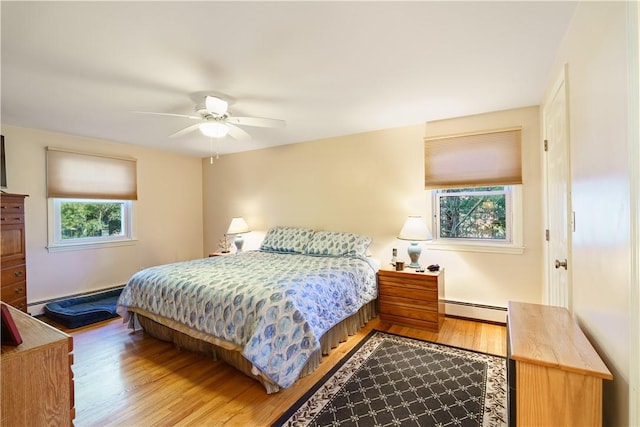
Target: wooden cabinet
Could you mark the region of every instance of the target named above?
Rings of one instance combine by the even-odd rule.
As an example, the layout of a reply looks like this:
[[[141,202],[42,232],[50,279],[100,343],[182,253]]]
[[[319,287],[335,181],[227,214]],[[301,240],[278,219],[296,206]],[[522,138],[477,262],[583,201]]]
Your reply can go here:
[[[75,417],[73,375],[71,368],[73,361],[73,344],[72,337],[14,308],[8,307],[23,341],[19,346],[2,345],[0,358],[1,370],[1,405],[0,426],[71,426]]]
[[[0,237],[1,243],[0,248],[1,280],[1,300],[27,313],[27,297],[25,231],[25,218],[24,203],[25,195],[2,193],[0,197]]]
[[[426,329],[438,332],[444,320],[444,271],[418,273],[410,270],[396,271],[384,266],[378,273],[379,294],[378,298],[379,310],[381,320],[395,324]]]
[[[508,302],[507,328],[509,400],[509,425],[514,426],[597,426],[602,425],[602,381],[614,378],[566,308],[524,303]]]

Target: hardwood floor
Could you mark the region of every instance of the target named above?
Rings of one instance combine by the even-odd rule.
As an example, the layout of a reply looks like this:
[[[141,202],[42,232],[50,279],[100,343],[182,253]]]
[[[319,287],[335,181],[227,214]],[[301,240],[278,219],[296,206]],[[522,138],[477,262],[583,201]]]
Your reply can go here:
[[[375,329],[488,353],[506,356],[506,328],[502,326],[457,319],[447,317],[439,333],[390,325],[373,318],[362,330],[325,357],[318,370],[297,382],[293,387],[268,396],[261,385],[222,362],[213,361],[201,356],[177,349],[171,344],[160,341],[141,332],[130,332],[120,318],[79,329],[65,331],[74,337],[74,364],[76,420],[75,427],[98,426],[262,426],[271,424],[333,366],[371,330]]]

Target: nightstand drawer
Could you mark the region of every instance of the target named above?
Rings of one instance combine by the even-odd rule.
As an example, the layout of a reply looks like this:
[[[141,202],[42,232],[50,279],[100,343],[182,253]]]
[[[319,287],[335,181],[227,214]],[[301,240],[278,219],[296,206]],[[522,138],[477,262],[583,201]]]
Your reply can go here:
[[[412,300],[429,301],[433,302],[438,300],[438,292],[437,287],[425,286],[411,286],[391,285],[387,283],[379,283],[379,293],[382,295],[389,296],[390,298],[395,297],[407,298]]]
[[[389,274],[397,272],[385,272],[379,273],[380,281],[390,285],[395,285],[403,287],[412,287],[420,289],[428,288],[437,289],[438,281],[438,277],[430,274],[422,273],[409,273]]]
[[[381,307],[383,305],[391,307],[396,307],[403,308],[411,310],[422,310],[433,311],[437,312],[439,307],[437,298],[430,300],[421,300],[405,298],[394,296],[384,296],[380,299],[382,300]]]
[[[412,303],[409,301],[390,298],[386,298],[379,302],[379,311],[383,314],[391,314],[402,317],[406,317],[428,321],[437,322],[438,318],[438,303],[434,303],[422,305]]]
[[[382,321],[398,325],[407,326],[415,328],[425,329],[430,331],[439,332],[441,324],[439,319],[429,320],[418,319],[405,316],[400,316],[393,314],[385,314],[381,313],[380,317]]]

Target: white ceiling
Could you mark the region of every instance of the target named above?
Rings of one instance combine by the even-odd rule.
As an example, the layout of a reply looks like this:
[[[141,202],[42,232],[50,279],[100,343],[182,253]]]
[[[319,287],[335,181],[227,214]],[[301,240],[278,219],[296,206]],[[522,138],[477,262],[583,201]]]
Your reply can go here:
[[[269,117],[286,120],[286,129],[245,128],[254,138],[248,142],[226,138],[213,145],[221,154],[421,123],[427,121],[539,104],[560,42],[575,9],[576,2],[103,2],[0,2],[2,23],[1,116],[3,124],[42,129],[147,146],[204,157],[210,155],[211,141],[197,132],[173,140],[167,136],[195,122],[186,118],[133,114],[133,110],[185,114],[193,113],[195,95],[209,92],[225,94],[236,99],[230,109],[235,116]]]

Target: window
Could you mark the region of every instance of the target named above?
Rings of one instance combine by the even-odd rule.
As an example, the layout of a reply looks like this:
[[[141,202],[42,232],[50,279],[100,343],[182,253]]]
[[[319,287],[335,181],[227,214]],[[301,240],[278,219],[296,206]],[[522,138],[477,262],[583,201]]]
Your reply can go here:
[[[521,127],[425,138],[425,188],[433,191],[433,249],[443,249],[511,253],[523,253],[522,240],[522,195]]]
[[[131,223],[132,201],[71,199],[53,199],[53,233],[52,246],[82,245],[83,246],[101,243],[109,243],[124,242],[132,240],[132,228]]]
[[[433,190],[434,234],[434,248],[498,252],[508,252],[521,253],[521,232],[520,186],[494,186],[484,187]]]
[[[71,250],[133,243],[133,200],[137,200],[136,163],[134,159],[80,153],[48,148],[47,155],[47,186],[49,217],[49,251]]]

